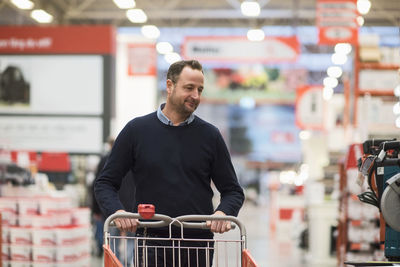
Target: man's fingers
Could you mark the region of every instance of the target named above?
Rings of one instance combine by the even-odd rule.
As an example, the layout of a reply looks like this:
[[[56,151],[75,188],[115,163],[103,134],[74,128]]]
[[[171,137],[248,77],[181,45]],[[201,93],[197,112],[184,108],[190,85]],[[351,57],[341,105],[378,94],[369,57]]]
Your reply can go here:
[[[231,225],[229,221],[213,220],[215,221],[207,221],[206,223],[207,227],[209,227],[212,232],[219,233],[223,233],[228,231],[231,230]]]
[[[135,232],[137,228],[138,221],[135,219],[123,218],[119,218],[115,220],[115,222],[116,226],[122,231],[124,231]]]

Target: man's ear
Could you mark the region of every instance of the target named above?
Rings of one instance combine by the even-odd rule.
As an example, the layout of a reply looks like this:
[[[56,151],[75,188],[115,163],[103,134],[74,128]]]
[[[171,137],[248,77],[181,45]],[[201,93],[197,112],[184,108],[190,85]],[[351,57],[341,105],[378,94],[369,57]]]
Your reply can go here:
[[[173,85],[174,85],[172,81],[173,80],[167,79],[166,82],[167,87],[166,89],[168,94],[172,93]]]

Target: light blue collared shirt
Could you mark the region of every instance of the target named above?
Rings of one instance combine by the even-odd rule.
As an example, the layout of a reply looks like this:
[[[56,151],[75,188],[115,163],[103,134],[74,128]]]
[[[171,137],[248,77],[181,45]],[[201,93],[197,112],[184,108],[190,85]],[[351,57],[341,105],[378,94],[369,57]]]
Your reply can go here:
[[[172,122],[172,121],[169,120],[162,111],[165,105],[165,103],[162,103],[157,110],[157,116],[160,121],[165,124],[170,126],[174,126]],[[177,126],[182,126],[190,124],[194,120],[195,116],[193,113],[184,121],[182,122]]]

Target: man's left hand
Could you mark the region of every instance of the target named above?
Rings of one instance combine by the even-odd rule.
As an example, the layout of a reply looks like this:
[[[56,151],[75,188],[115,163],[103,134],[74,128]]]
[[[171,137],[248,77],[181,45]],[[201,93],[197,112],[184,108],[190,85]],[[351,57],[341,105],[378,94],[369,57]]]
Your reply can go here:
[[[230,230],[231,230],[231,224],[229,221],[219,220],[212,220],[206,222],[207,227],[209,227],[211,231],[217,233],[221,233],[221,234]],[[226,216],[226,214],[224,212],[220,211],[216,211],[212,216]]]

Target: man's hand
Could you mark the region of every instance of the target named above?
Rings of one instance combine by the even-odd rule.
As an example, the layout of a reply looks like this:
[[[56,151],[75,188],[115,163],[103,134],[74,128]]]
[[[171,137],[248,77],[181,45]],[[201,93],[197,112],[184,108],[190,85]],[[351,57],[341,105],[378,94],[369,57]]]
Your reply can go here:
[[[216,220],[206,221],[207,228],[208,226],[212,232],[219,233],[223,233],[228,231],[231,230],[231,225],[229,221]],[[220,211],[216,211],[212,216],[226,216],[226,214],[224,212]]]
[[[118,218],[114,220],[114,221],[117,227],[122,231],[136,232],[138,221],[137,219],[127,218]],[[124,210],[118,210],[114,213],[118,213],[125,212]]]

